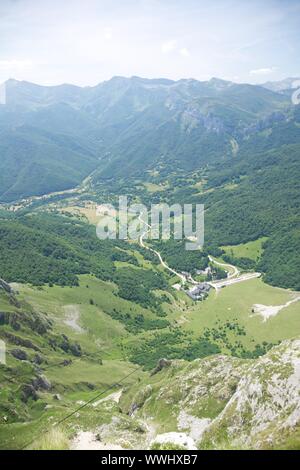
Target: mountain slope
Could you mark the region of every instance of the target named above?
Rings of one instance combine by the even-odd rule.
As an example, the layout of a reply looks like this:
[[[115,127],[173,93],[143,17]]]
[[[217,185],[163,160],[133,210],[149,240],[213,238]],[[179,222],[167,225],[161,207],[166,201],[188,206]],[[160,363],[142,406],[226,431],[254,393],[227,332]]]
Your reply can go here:
[[[0,140],[0,150],[1,154],[0,167],[0,197],[3,202],[15,200],[33,195],[41,195],[56,191],[73,188],[81,182],[95,167],[97,163],[97,158],[95,154],[81,145],[73,138],[66,136],[44,132],[39,129],[26,126],[22,126],[16,130],[12,130],[2,133]]]
[[[181,80],[159,90],[154,87],[150,93],[143,83],[137,82],[133,89],[133,84],[123,93],[122,99],[117,101],[118,111],[129,108],[135,111],[132,117],[127,116],[125,121],[118,127],[118,133],[109,146],[109,157],[101,162],[99,172],[94,174],[94,182],[98,179],[124,176],[141,175],[146,170],[165,169],[170,173],[174,167],[191,170],[215,161],[224,160],[230,161],[232,154],[232,138],[240,138],[262,119],[272,115],[274,119],[285,119],[282,113],[289,104],[287,99],[281,95],[259,87],[248,85],[238,85],[214,79],[207,82],[198,82],[194,80]],[[110,138],[113,125],[109,124],[102,129],[104,136],[107,131]],[[134,106],[139,98],[141,102],[139,106]],[[151,100],[145,97],[146,92],[151,96]],[[157,95],[157,99],[153,100],[153,95]]]
[[[118,403],[115,403],[115,394],[108,396],[102,406],[104,414],[109,410],[112,415],[110,420],[91,429],[94,433],[79,431],[73,443],[74,448],[83,449],[93,445],[95,449],[108,448],[113,445],[118,448],[155,449],[300,449],[300,358],[299,353],[300,339],[284,342],[259,359],[246,361],[223,356],[216,356],[195,361],[189,364],[182,361],[171,361],[161,360],[157,369],[149,376],[124,390]],[[94,436],[99,435],[98,442]],[[89,434],[89,440],[84,438]]]
[[[297,215],[298,197],[300,128],[299,106],[292,106],[289,96],[258,86],[233,83],[216,79],[204,83],[193,80],[171,80],[116,77],[95,87],[80,88],[65,85],[58,87],[42,87],[22,82],[8,82],[7,105],[0,107],[0,201],[9,202],[27,196],[68,189],[77,185],[89,174],[94,192],[100,201],[103,197],[103,191],[128,194],[136,184],[152,183],[166,186],[167,190],[160,194],[161,201],[205,203],[206,207],[206,244],[219,246],[243,243],[262,237],[268,237],[259,269],[266,274],[265,279],[272,284],[298,289],[300,285],[297,263],[298,227]],[[152,194],[151,202],[155,202],[159,196]],[[195,184],[194,188],[186,188],[191,181]],[[142,191],[133,190],[133,198]],[[202,187],[201,191],[195,186],[200,183]],[[181,174],[181,180],[175,178],[177,174]]]
[[[111,318],[98,303],[101,298],[98,281],[86,276],[78,288],[57,290],[51,295],[51,288],[40,289],[18,286],[20,292],[16,294],[0,279],[0,335],[7,345],[7,365],[1,367],[1,394],[0,424],[1,448],[19,448],[25,445],[39,449],[41,437],[49,433],[49,447],[56,448],[50,431],[55,422],[115,382],[115,389],[82,409],[59,429],[64,435],[66,447],[83,448],[159,449],[300,449],[300,340],[296,338],[285,341],[257,359],[244,359],[221,355],[216,355],[190,361],[161,359],[151,372],[142,371],[124,360],[120,340],[128,341],[128,334],[119,322]],[[89,305],[89,296],[94,296],[97,304]],[[122,383],[118,382],[130,373],[131,377]],[[26,302],[22,292],[26,289]],[[132,341],[136,341],[136,335],[132,335]]]
[[[83,88],[67,85],[44,87],[29,83],[11,80],[6,83],[6,104],[0,106],[0,143],[6,174],[1,183],[0,200],[9,201],[32,194],[36,195],[58,190],[67,189],[76,184],[99,166],[99,170],[94,175],[94,181],[120,176],[141,175],[147,170],[166,167],[169,173],[174,167],[189,170],[215,161],[230,160],[232,155],[232,139],[240,138],[263,119],[285,119],[290,105],[287,97],[258,86],[240,85],[216,79],[204,83],[193,80],[180,80],[176,82],[161,79],[149,80],[136,77],[128,78],[116,77],[97,86]],[[14,188],[7,180],[10,172],[15,176],[16,163],[25,174]],[[62,147],[61,139],[74,140],[76,156],[69,140]],[[40,132],[48,132],[47,141],[41,142]],[[7,148],[7,140],[16,141],[11,150]],[[71,173],[76,164],[77,174]],[[19,132],[25,140],[20,142]],[[70,165],[71,160],[78,163]],[[62,167],[58,159],[64,162]]]
[[[276,81],[274,82],[270,81],[263,84],[261,85],[264,87],[272,91],[279,92],[285,92],[288,90],[293,90],[299,87],[300,78],[298,77],[290,77],[280,81]]]

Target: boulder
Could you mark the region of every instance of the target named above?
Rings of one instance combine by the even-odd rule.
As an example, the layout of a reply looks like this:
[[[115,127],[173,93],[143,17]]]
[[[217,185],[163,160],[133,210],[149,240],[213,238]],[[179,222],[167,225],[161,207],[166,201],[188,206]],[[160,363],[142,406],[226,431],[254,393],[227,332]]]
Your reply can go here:
[[[11,355],[17,359],[20,360],[27,360],[28,358],[27,353],[21,349],[17,349],[19,348],[11,350]]]
[[[33,362],[38,365],[41,365],[44,361],[43,357],[41,355],[37,354],[36,353],[33,359]]]
[[[156,367],[155,368],[151,373],[151,375],[154,375],[159,372],[164,368],[169,367],[172,363],[172,361],[170,360],[164,359],[166,358],[160,358],[158,362]]]
[[[15,313],[11,313],[9,316],[9,324],[13,329],[17,331],[21,329],[21,326],[19,322],[19,315]]]
[[[34,387],[30,384],[24,384],[21,388],[21,399],[25,404],[29,399],[33,399],[35,402],[38,398],[38,396]]]
[[[37,390],[50,390],[52,386],[51,383],[45,376],[39,375],[32,381],[32,384],[36,391]]]
[[[82,355],[82,353],[81,346],[77,343],[71,343],[69,347],[70,351],[73,355],[78,357]]]
[[[72,364],[72,360],[70,359],[65,359],[62,363],[62,364],[64,367]]]

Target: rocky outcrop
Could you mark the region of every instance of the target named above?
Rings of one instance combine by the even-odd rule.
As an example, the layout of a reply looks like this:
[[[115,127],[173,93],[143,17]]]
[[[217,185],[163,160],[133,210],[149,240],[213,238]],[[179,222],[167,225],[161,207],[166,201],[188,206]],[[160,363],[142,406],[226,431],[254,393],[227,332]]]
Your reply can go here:
[[[24,384],[21,387],[20,392],[21,400],[25,403],[27,403],[29,399],[31,399],[35,401],[39,399],[38,391],[44,392],[47,391],[51,390],[52,386],[51,383],[45,376],[41,375],[37,375],[30,383]]]
[[[151,448],[151,442],[157,444],[156,436],[166,439],[173,435],[175,440],[184,434],[187,442],[192,442],[192,447],[203,449],[256,449],[300,447],[300,340],[286,341],[270,350],[267,354],[257,359],[241,359],[228,356],[214,356],[187,363],[183,361],[173,361],[166,366],[165,361],[159,363],[154,375],[124,392],[120,401],[121,410],[132,419],[132,430],[127,433],[133,443],[137,438],[133,429],[138,422],[143,423],[148,430],[143,437],[140,448]],[[115,437],[118,438],[118,429],[114,428]]]
[[[271,128],[273,124],[287,120],[287,118],[285,114],[281,112],[277,111],[277,112],[272,113],[262,119],[258,120],[249,126],[246,126],[242,131],[242,135],[244,136],[248,136],[255,133],[264,131],[265,130]]]
[[[53,349],[59,348],[63,350],[64,352],[69,353],[79,358],[82,354],[82,352],[80,344],[76,342],[72,343],[69,339],[65,334],[63,334],[59,337],[54,337],[50,338],[49,343]]]
[[[35,389],[36,390],[40,390],[49,391],[52,387],[51,383],[45,376],[41,375],[40,375],[33,379],[32,384]]]
[[[190,103],[181,115],[181,128],[187,132],[191,132],[195,128],[200,127],[204,128],[208,132],[213,132],[218,134],[225,133],[227,129],[225,123],[219,117],[215,116],[211,113],[204,114],[196,105]]]
[[[19,360],[23,361],[28,359],[28,355],[27,354],[24,350],[20,349],[14,349],[12,350],[11,351],[11,355],[15,358]]]
[[[45,334],[51,327],[50,323],[49,323],[38,315],[37,313],[33,313],[29,314],[28,313],[12,312],[0,312],[0,325],[9,324],[15,331],[22,329],[22,327],[29,327],[33,331],[41,335]]]
[[[35,354],[33,360],[33,361],[36,365],[40,365],[44,362],[44,358],[39,354]]]
[[[249,448],[258,448],[273,447],[282,439],[300,427],[300,339],[292,342],[285,342],[280,346],[274,349],[267,355],[260,358],[247,369],[247,373],[240,380],[236,390],[223,410],[207,429],[203,444],[210,442],[211,447],[216,447],[220,444],[220,440],[229,442],[236,447]]]
[[[17,331],[21,329],[20,321],[19,320],[19,316],[17,313],[5,312],[0,312],[0,325],[9,324],[13,329]]]
[[[164,358],[161,358],[158,362],[156,367],[155,368],[151,373],[151,375],[154,375],[161,371],[164,368],[169,367],[172,363],[171,361]]]
[[[4,289],[8,294],[12,293],[12,290],[10,286],[7,282],[0,278],[0,289]]]
[[[32,384],[24,384],[21,388],[21,400],[25,403],[27,403],[29,399],[31,399],[35,401],[38,399],[38,396],[36,391]]]
[[[5,332],[4,335],[6,339],[7,340],[11,343],[16,345],[19,346],[27,348],[32,349],[35,351],[41,352],[40,351],[40,350],[31,340],[27,339],[21,337],[8,332]]]

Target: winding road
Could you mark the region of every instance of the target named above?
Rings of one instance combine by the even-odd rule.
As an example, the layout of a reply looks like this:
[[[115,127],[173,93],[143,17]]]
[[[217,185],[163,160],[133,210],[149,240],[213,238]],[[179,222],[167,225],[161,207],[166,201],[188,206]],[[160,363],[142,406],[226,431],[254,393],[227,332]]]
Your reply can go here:
[[[229,272],[228,277],[221,280],[206,282],[218,292],[221,288],[237,283],[260,277],[262,273],[254,272],[241,274],[237,267],[233,265],[226,263],[222,263],[216,260],[212,256],[208,256],[210,262],[223,268]],[[140,245],[144,248],[154,253],[159,259],[162,266],[170,272],[180,278],[183,284],[187,283],[187,278],[185,276],[171,268],[168,265],[162,258],[161,254],[157,251],[144,244],[144,238],[147,233],[152,226],[147,223],[143,219],[144,214],[139,214],[138,220],[146,226],[146,230],[142,234],[139,239]],[[194,285],[200,284],[190,276],[189,281]]]
[[[217,290],[218,289],[237,283],[241,282],[260,277],[261,273],[256,272],[252,272],[246,273],[241,274],[237,267],[233,265],[225,263],[222,263],[216,260],[209,255],[209,261],[225,269],[226,270],[230,269],[232,273],[229,273],[227,278],[208,283]]]
[[[229,273],[227,279],[227,280],[231,278],[236,277],[240,274],[240,272],[236,266],[226,263],[222,263],[216,260],[209,255],[208,256],[209,260],[216,265],[217,265],[226,269],[224,270],[228,270],[228,268],[230,268],[232,269],[232,273]]]
[[[151,227],[151,225],[150,225],[141,218],[145,214],[140,214],[138,218],[138,220],[144,224],[147,228],[140,237],[139,242],[140,240],[140,245],[144,248],[154,253],[159,259],[163,267],[173,274],[179,277],[184,284],[186,280],[185,276],[184,276],[168,266],[168,265],[162,258],[161,254],[157,251],[145,245],[143,240],[145,236]]]

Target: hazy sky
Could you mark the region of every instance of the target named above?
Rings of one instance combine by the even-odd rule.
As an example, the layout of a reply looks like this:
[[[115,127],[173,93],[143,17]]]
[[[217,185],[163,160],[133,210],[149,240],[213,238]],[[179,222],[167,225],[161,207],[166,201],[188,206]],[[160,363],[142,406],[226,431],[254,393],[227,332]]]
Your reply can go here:
[[[252,1],[238,0],[165,0],[0,0],[0,82],[11,77],[43,84],[56,84],[67,82],[82,85],[92,85],[116,75],[154,77],[209,79],[214,76],[235,81],[242,81],[254,83],[280,79],[290,76],[300,76],[300,0],[256,0]]]

